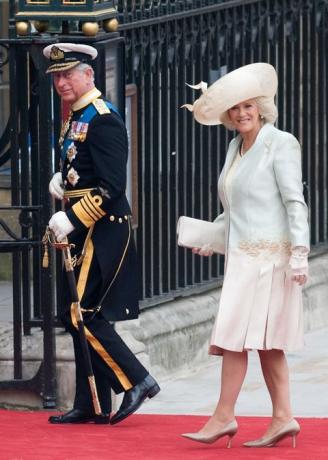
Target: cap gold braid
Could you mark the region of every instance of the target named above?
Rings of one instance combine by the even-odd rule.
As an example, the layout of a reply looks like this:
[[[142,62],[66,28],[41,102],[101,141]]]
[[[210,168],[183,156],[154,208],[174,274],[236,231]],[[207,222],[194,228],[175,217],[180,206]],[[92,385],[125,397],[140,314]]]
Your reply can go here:
[[[78,61],[73,61],[75,62],[66,63],[62,63],[52,64],[46,71],[46,73],[49,73],[59,71],[63,71],[68,70],[76,66],[82,62]]]

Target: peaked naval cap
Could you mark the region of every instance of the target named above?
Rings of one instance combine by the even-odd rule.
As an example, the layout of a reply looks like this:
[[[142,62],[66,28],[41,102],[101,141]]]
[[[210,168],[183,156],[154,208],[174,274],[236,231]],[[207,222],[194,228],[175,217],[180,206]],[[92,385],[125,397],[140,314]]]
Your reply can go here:
[[[85,63],[91,65],[91,61],[95,59],[98,55],[98,51],[93,47],[88,45],[68,43],[58,43],[49,45],[43,49],[43,54],[50,62],[48,67],[45,73],[50,73],[69,70],[69,69],[73,68],[81,63]]]

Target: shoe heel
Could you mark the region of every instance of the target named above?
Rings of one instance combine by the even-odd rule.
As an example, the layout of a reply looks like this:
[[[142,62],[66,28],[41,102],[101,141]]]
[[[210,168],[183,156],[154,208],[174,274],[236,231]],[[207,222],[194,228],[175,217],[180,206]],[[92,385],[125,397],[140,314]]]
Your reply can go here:
[[[228,435],[227,448],[231,448],[232,446],[232,440],[234,436],[236,433],[235,433],[231,435]]]
[[[160,390],[160,388],[158,384],[155,385],[149,390],[148,394],[148,398],[152,398],[158,394]]]
[[[297,434],[292,434],[292,447],[295,448],[296,448],[296,440],[298,432]]]

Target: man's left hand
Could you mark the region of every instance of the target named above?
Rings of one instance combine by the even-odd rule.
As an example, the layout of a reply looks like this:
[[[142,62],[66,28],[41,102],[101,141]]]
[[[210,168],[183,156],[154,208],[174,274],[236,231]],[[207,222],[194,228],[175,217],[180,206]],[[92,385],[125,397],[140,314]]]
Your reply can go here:
[[[57,241],[59,242],[63,241],[66,236],[74,230],[74,227],[71,222],[68,218],[65,212],[61,211],[59,211],[52,216],[49,222],[49,227],[54,233]]]

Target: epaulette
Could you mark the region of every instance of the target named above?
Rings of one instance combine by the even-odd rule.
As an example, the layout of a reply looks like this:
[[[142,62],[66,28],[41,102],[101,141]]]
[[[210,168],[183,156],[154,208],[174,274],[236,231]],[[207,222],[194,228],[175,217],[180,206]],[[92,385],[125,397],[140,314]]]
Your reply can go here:
[[[108,107],[103,99],[98,99],[95,99],[92,103],[100,115],[105,114],[111,113],[110,109]]]

